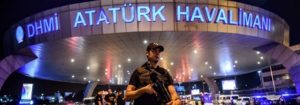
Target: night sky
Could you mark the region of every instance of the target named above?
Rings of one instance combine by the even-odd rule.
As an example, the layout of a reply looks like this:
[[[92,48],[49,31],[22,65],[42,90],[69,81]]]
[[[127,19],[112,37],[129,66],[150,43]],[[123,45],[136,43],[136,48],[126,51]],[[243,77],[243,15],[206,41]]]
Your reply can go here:
[[[92,1],[90,0],[1,0],[0,3],[0,9],[1,7],[0,14],[1,12],[0,19],[0,34],[1,38],[0,51],[0,59],[4,58],[3,51],[2,38],[6,30],[8,30],[12,25],[26,17],[33,15],[36,13],[53,8],[69,4],[77,3],[87,1]],[[281,17],[289,24],[290,28],[290,45],[300,44],[300,40],[300,1],[298,0],[235,0],[233,1],[237,1],[256,6],[260,7],[270,11],[280,16]]]

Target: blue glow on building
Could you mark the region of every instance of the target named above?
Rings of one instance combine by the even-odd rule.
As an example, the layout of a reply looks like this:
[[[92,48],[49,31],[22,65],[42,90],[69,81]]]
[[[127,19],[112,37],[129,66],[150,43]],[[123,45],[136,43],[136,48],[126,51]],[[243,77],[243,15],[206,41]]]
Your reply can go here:
[[[45,47],[44,44],[38,44],[36,45],[30,46],[30,48],[37,57],[37,58],[23,66],[23,67],[20,68],[20,72],[25,73],[23,74],[28,74],[29,76],[33,77],[37,74],[35,73],[38,73],[40,69],[40,62],[42,62],[39,58],[43,56],[41,52],[42,52],[43,48]]]
[[[92,25],[93,25],[93,16],[92,18],[93,14],[97,11],[93,10],[89,10],[91,11],[85,11],[85,14],[88,14],[89,18],[89,24]]]
[[[213,19],[214,14],[215,16],[216,8],[212,8],[212,10],[208,10],[210,9],[206,6],[205,5],[205,9],[206,13],[205,11],[207,18],[207,22],[210,23]]]
[[[24,38],[24,31],[22,27],[20,26],[18,26],[16,30],[16,33],[15,33],[18,44],[19,43],[23,42]]]
[[[220,23],[233,25],[237,25],[245,27],[259,29],[257,30],[271,31],[271,19],[260,15],[258,14],[254,14],[250,12],[247,12],[240,8],[239,7],[238,11],[234,17],[234,13],[232,9],[229,9],[226,11],[222,8],[217,9],[217,7],[209,8],[208,6],[204,6],[204,11],[205,15],[202,13],[201,8],[200,6],[196,6],[192,8],[189,6],[182,6],[178,5],[177,7],[176,14],[176,19],[178,22],[182,21],[191,22],[195,22],[197,19],[199,23],[200,22],[204,22],[211,23],[213,20],[215,24],[216,23]]]
[[[77,12],[77,14],[75,20],[74,27],[78,27],[79,24],[83,24],[81,25],[86,26],[87,25],[85,21],[81,12]]]
[[[215,24],[216,23],[218,23],[222,21],[225,25],[226,24],[228,23],[226,15],[224,9],[219,9],[218,14],[216,18]]]
[[[259,17],[259,15],[256,15],[254,20],[252,28],[256,28],[261,29],[261,25],[260,22],[261,24]]]
[[[150,20],[149,16],[148,16],[150,12],[150,8],[146,6],[138,6],[137,9],[137,15],[138,21],[141,21],[142,15],[146,20],[147,21],[149,22]]]
[[[166,21],[165,17],[162,13],[165,8],[165,6],[160,6],[158,10],[157,8],[157,11],[155,6],[152,6],[152,11],[153,9],[152,14],[152,21],[156,21],[156,18],[159,17],[160,17],[161,21],[164,21],[162,22]]]
[[[56,13],[52,16],[47,17],[49,18],[45,18],[32,22],[33,23],[28,23],[26,26],[27,31],[25,32],[27,32],[27,36],[30,38],[34,36],[35,36],[51,32],[58,31],[59,29],[59,23],[60,25],[57,13]]]
[[[237,25],[239,23],[233,19],[234,17],[233,16],[233,12],[234,11],[230,10],[228,12],[229,17],[228,15],[229,20],[228,24],[235,25]]]
[[[158,6],[160,7],[155,6],[149,7],[151,6],[137,6],[137,8],[136,8],[131,4],[125,4],[120,7],[111,7],[106,10],[113,16],[110,17],[108,16],[103,8],[100,8],[99,13],[99,15],[95,14],[98,12],[95,9],[83,11],[83,12],[80,11],[76,13],[76,14],[73,26],[74,27],[76,28],[82,26],[91,26],[95,24],[98,25],[103,22],[107,24],[112,23],[116,24],[116,23],[120,22],[129,23],[136,21],[141,22],[143,18],[144,19],[148,22],[154,22],[158,20],[160,20],[163,22],[167,20],[163,14],[165,7],[166,6]],[[95,17],[97,21],[96,23],[92,20],[94,20],[94,16]],[[117,14],[121,14],[122,17],[118,17],[119,15]],[[128,10],[130,11],[125,11]]]
[[[195,19],[197,19],[201,21],[201,22],[205,22],[205,21],[200,8],[199,7],[195,7],[195,9],[192,15],[191,20],[191,21],[195,21]]]
[[[232,25],[236,25],[261,30],[267,31],[271,31],[271,19],[261,15],[257,14],[252,14],[254,13],[244,11],[242,8],[238,8],[237,13],[233,13],[233,9],[229,9],[226,11],[222,8],[212,7],[211,9],[207,6],[201,7],[203,6],[193,6],[195,7],[176,5],[175,16],[177,22],[183,21],[190,22],[198,22],[205,23],[203,22],[209,23],[213,22],[216,23],[220,23]],[[107,11],[112,15],[107,15],[104,9],[100,7],[99,16],[94,14],[98,12],[94,10],[88,10],[81,12],[77,12],[75,17],[76,17],[74,22],[73,27],[86,26],[90,26],[95,24],[92,17],[96,17],[98,21],[97,20],[96,26],[103,22],[107,23],[105,24],[113,23],[115,24],[119,22],[127,23],[131,23],[135,21],[140,22],[144,19],[147,22],[155,22],[158,20],[165,22],[167,21],[165,14],[164,16],[164,11],[166,7],[165,5],[157,6],[135,6],[132,4],[124,4],[124,5],[113,7],[108,8]],[[40,27],[37,26],[36,31],[39,32]],[[118,17],[118,14],[121,14],[121,17]]]
[[[127,23],[138,22],[142,22],[143,19],[146,22],[154,22],[158,21],[165,22],[174,20],[167,20],[167,19],[164,13],[166,12],[166,5],[154,6],[156,5],[149,6],[145,6],[133,4],[125,4],[121,5],[107,8],[107,10],[100,7],[100,9],[92,9],[80,11],[76,12],[73,20],[71,20],[71,23],[74,28],[98,25],[114,23],[115,24],[119,22]],[[178,22],[183,21],[190,22],[209,23],[216,24],[220,23],[232,25],[237,25],[243,27],[251,28],[266,31],[271,31],[272,23],[271,18],[258,14],[246,11],[241,8],[238,8],[236,13],[231,9],[226,10],[220,7],[196,6],[192,6],[186,5],[184,6],[180,5],[176,5],[174,12],[175,20]],[[22,31],[20,27],[18,27],[16,32],[18,44],[19,43],[23,42],[22,33],[29,38],[40,35],[60,30],[60,21],[58,14],[54,12],[54,14],[44,18],[38,19],[32,22],[25,24],[23,28],[27,31]],[[110,13],[112,15],[107,15],[106,13]]]
[[[185,7],[185,11],[183,11],[181,10],[181,6],[178,5],[177,8],[177,21],[181,21],[181,15],[185,16],[185,18],[186,16],[185,21],[189,21],[190,17],[189,19],[189,6],[187,6]]]
[[[99,18],[96,24],[98,25],[103,22],[106,22],[104,23],[109,24],[109,20],[103,8],[100,9]]]
[[[127,6],[125,3],[123,8],[122,6],[121,12],[122,10],[122,18],[125,23],[130,23],[134,21],[134,14],[135,10],[132,6],[132,4],[128,4],[128,6],[132,7],[131,9],[130,7],[130,11],[129,15],[130,13],[130,18],[129,19],[125,16],[127,15],[125,7]]]
[[[242,21],[243,26],[250,27],[252,27],[253,20],[252,17],[253,17],[252,13],[243,12],[242,18],[243,16]]]
[[[113,23],[117,23],[117,11],[121,10],[119,9],[121,8],[109,8],[108,11],[112,12],[113,17],[112,15],[113,19],[112,18],[113,22]]]

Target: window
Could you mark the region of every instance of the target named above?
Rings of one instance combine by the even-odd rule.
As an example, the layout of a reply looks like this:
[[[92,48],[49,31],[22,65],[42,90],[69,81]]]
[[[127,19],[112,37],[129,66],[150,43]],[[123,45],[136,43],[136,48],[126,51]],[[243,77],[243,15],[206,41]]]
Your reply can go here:
[[[273,75],[273,77],[274,81],[279,80],[285,79],[283,78],[288,74],[281,74],[279,75]],[[272,77],[270,76],[265,76],[267,77],[263,77],[263,81],[266,82],[272,81]]]
[[[285,67],[282,65],[274,65],[276,66],[272,66],[272,71],[283,70],[285,70]],[[265,73],[266,72],[270,72],[270,68],[268,67],[265,68],[261,70],[263,71],[261,72]]]

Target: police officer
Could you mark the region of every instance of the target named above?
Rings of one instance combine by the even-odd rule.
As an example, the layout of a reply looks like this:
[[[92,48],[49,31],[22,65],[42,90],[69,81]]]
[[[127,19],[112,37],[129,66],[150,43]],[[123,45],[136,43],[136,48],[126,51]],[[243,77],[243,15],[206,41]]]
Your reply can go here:
[[[127,87],[125,96],[125,100],[134,100],[134,105],[178,105],[181,103],[179,98],[176,92],[173,84],[173,80],[167,70],[163,68],[158,65],[158,62],[160,58],[160,53],[164,51],[164,47],[156,43],[150,43],[147,47],[146,52],[146,56],[148,60],[147,62],[140,67],[135,70],[131,76],[129,83]],[[158,78],[161,82],[167,93],[162,93],[163,90],[160,88],[158,89],[154,88],[155,83]],[[170,97],[170,98],[167,103],[167,99],[163,97],[167,95],[168,93]]]

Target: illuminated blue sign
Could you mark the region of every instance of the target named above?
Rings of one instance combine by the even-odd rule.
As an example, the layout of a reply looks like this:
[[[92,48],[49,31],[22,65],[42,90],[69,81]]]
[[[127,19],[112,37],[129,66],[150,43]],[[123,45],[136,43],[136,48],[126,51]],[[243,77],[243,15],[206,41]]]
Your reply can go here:
[[[228,9],[226,12],[224,9],[215,7],[211,8],[207,6],[202,7],[198,6],[190,7],[192,6],[183,6],[177,5],[175,14],[177,22],[182,21],[190,22],[213,23],[211,22],[217,23],[221,23],[226,24],[235,25],[267,31],[271,31],[271,19],[267,17],[245,11],[241,8],[239,8],[237,13],[233,13],[233,9]],[[160,6],[134,6],[131,4],[125,4],[119,7],[109,7],[106,11],[101,7],[98,12],[96,9],[81,11],[77,12],[75,18],[74,22],[73,27],[87,26],[98,25],[101,23],[109,24],[112,23],[117,23],[119,18],[121,19],[121,22],[128,23],[135,21],[139,22],[143,19],[148,22],[154,22],[158,20],[163,22],[167,22],[166,17],[163,13],[164,13],[166,7],[164,5]],[[105,13],[111,13],[111,17],[110,17]],[[120,15],[117,14],[121,14],[121,18]]]
[[[237,18],[238,19],[234,20],[233,11],[232,9],[228,9],[226,12],[225,10],[221,8],[217,9],[218,8],[212,8],[210,9],[206,6],[205,5],[202,11],[199,6],[196,6],[191,9],[189,6],[185,6],[185,8],[181,7],[183,6],[178,5],[176,11],[177,14],[176,15],[177,21],[183,21],[192,22],[198,20],[198,22],[203,22],[212,23],[210,22],[228,24],[233,25],[237,25],[251,28],[255,28],[261,30],[267,31],[271,31],[271,19],[267,17],[256,14],[256,15],[253,14],[245,11],[241,8],[238,9]]]
[[[23,99],[30,100],[32,97],[32,92],[33,84],[29,83],[24,83],[22,88],[22,92],[21,99]]]
[[[71,21],[72,28],[78,28],[88,26],[100,25],[104,24],[115,24],[119,22],[128,23],[145,21],[143,22],[158,22],[156,21],[164,22],[168,21],[185,22],[211,23],[213,24],[220,23],[245,27],[266,31],[271,31],[272,23],[271,18],[244,10],[241,8],[234,9],[230,9],[230,8],[226,10],[222,8],[218,7],[198,6],[191,6],[187,5],[183,6],[179,5],[175,5],[174,14],[164,15],[169,12],[164,4],[159,6],[155,5],[145,5],[127,4],[122,5],[105,8],[101,7],[98,9],[86,9],[75,13],[74,17]],[[17,27],[15,35],[18,43],[23,42],[25,35],[29,38],[56,31],[60,30],[60,20],[58,15],[59,14],[55,13],[44,18],[38,19],[24,25]],[[175,20],[168,20],[167,16],[174,16]]]
[[[34,102],[30,99],[32,99],[32,94],[33,84],[31,83],[24,83],[22,89],[21,100],[19,102],[20,105],[32,105]]]
[[[130,23],[134,21],[142,21],[142,19],[144,19],[149,22],[154,22],[158,20],[158,19],[162,21],[166,21],[166,19],[163,13],[165,6],[159,6],[161,7],[153,6],[138,6],[136,7],[131,4],[124,4],[123,6],[119,7],[111,7],[106,10],[112,14],[111,20],[108,16],[107,17],[105,10],[102,8],[99,9],[99,13],[96,14],[96,10],[95,9],[83,11],[84,12],[77,12],[75,18],[74,22],[73,27],[85,26],[89,25],[90,26],[94,25],[98,25],[101,23],[109,24],[112,23],[117,23],[117,18],[121,18],[123,22],[128,23]],[[118,15],[116,14],[121,14],[122,17],[117,17]],[[96,17],[95,22],[93,17]],[[88,17],[87,19],[83,17]],[[125,11],[128,10],[127,12]],[[134,17],[136,16],[137,18]]]
[[[24,36],[24,31],[22,27],[20,26],[18,26],[16,30],[16,34],[15,32],[17,42],[19,43],[23,42]]]
[[[27,36],[30,38],[34,36],[35,36],[48,33],[51,32],[59,30],[59,21],[57,13],[56,13],[52,16],[48,16],[50,17],[42,19],[32,22],[33,23],[28,23],[26,26],[27,32]]]

